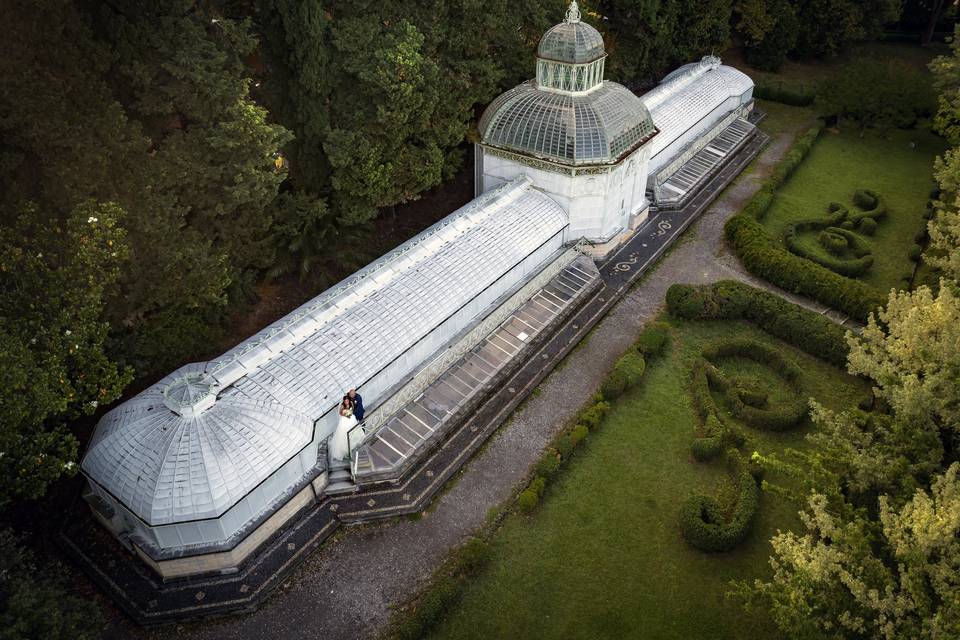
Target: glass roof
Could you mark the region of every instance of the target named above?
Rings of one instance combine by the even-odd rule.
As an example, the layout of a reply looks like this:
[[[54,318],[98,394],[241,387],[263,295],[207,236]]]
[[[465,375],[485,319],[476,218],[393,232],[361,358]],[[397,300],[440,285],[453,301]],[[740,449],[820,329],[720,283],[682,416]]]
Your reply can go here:
[[[572,63],[587,63],[605,56],[603,39],[600,33],[593,27],[586,23],[580,21],[580,13],[576,2],[572,2],[567,12],[565,21],[549,29],[541,39],[538,48],[538,57],[558,61]]]
[[[532,81],[520,85],[502,94],[489,105],[480,121],[479,129],[483,143],[567,165],[584,165],[612,163],[651,137],[656,131],[649,113],[640,99],[620,84],[608,81],[584,96],[539,89]]]
[[[230,388],[217,399],[214,408],[188,418],[168,408],[170,400],[165,392],[170,389],[179,397],[184,378],[197,380],[203,378],[205,365],[196,363],[185,366],[111,411],[101,419],[82,465],[84,472],[147,523],[157,525],[220,515],[311,441],[313,434],[313,421],[309,416],[281,404],[277,398],[267,395],[254,395]]]
[[[152,526],[219,516],[313,440],[313,423],[336,405],[344,391],[364,383],[567,225],[566,214],[557,203],[533,187],[527,178],[520,178],[486,193],[364,269],[209,363],[187,365],[111,411],[101,419],[81,466],[86,474]],[[201,412],[178,412],[169,407],[196,401],[205,396],[212,405]]]
[[[718,58],[708,56],[700,62],[685,65],[668,75],[661,84],[640,98],[647,107],[659,132],[652,142],[651,161],[651,172],[664,161],[656,156],[689,129],[707,116],[728,98],[742,95],[753,88],[753,80],[738,70],[721,64]]]

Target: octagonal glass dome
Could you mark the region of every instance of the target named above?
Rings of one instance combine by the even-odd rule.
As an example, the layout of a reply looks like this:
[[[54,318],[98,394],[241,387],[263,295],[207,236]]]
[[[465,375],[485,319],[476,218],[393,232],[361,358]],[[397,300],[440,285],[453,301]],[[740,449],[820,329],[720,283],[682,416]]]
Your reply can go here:
[[[567,165],[612,164],[651,138],[657,132],[647,109],[638,97],[621,85],[607,81],[585,96],[539,89],[532,81],[522,84],[504,93],[491,103],[481,119],[479,127],[482,140],[485,144]]]
[[[594,165],[615,163],[642,145],[657,133],[648,109],[638,97],[620,84],[602,79],[605,55],[602,38],[597,30],[581,22],[576,1],[570,3],[565,21],[549,30],[540,41],[536,80],[522,84],[502,94],[489,105],[478,124],[482,144],[565,165]]]

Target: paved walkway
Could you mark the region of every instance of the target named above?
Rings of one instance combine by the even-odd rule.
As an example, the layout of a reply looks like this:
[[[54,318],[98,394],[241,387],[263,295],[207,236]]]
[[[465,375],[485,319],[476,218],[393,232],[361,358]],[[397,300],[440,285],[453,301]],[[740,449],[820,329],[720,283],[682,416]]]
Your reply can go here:
[[[390,606],[403,601],[418,589],[451,550],[480,527],[489,509],[507,499],[554,434],[587,400],[616,359],[631,345],[641,326],[660,311],[667,288],[675,282],[704,283],[732,277],[766,287],[744,272],[735,257],[726,253],[722,238],[723,223],[757,190],[761,181],[790,144],[791,134],[784,134],[771,142],[756,161],[756,167],[728,188],[694,225],[689,234],[634,287],[622,293],[622,300],[605,316],[587,342],[570,355],[567,365],[553,372],[541,386],[541,392],[530,400],[491,438],[485,449],[458,473],[453,485],[420,520],[399,520],[341,530],[295,572],[259,610],[243,617],[143,631],[127,619],[116,618],[105,635],[109,638],[162,638],[187,637],[205,640],[277,637],[338,639],[370,637],[390,620]],[[618,257],[629,263],[631,252]],[[823,308],[801,301],[815,309]]]

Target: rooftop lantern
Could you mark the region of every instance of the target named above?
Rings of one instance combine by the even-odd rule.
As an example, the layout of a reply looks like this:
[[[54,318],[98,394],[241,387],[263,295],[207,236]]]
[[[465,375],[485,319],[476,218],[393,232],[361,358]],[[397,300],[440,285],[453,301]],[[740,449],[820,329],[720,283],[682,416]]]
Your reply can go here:
[[[606,55],[602,36],[595,28],[581,21],[581,15],[577,2],[573,0],[568,8],[564,21],[547,31],[539,43],[537,62],[537,86],[542,89],[576,95],[589,93],[602,85],[604,77],[604,67]]]

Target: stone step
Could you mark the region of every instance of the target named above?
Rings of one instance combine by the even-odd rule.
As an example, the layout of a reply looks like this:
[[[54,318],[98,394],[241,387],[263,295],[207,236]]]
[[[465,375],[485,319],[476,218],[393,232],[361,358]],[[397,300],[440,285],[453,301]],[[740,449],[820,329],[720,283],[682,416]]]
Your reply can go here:
[[[352,482],[346,482],[343,481],[339,482],[333,482],[325,488],[325,493],[328,495],[337,495],[341,494],[354,493],[358,491],[359,487]]]
[[[351,463],[347,460],[334,460],[329,463],[328,468],[331,472],[344,469],[349,469]]]
[[[348,469],[339,469],[329,473],[328,478],[331,484],[339,482],[353,482],[352,475]]]

